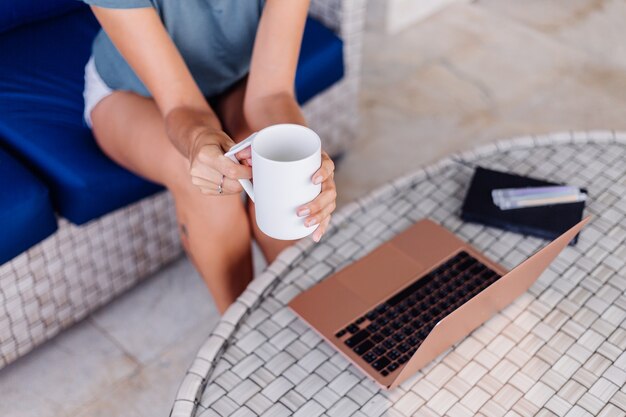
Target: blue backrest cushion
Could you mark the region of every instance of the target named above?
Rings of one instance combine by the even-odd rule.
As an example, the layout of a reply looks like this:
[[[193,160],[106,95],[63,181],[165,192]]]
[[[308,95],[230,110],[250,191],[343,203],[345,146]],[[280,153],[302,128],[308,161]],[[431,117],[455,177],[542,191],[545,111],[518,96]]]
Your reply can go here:
[[[32,174],[16,160],[0,148],[0,266],[53,233],[57,227],[56,219],[49,196],[47,188]]]
[[[309,17],[306,22],[296,75],[295,86],[298,101],[302,104],[332,85],[344,76],[343,43],[332,31],[316,20]]]
[[[0,0],[0,33],[1,33],[24,24],[58,16],[81,7],[86,7],[82,1],[78,0]]]

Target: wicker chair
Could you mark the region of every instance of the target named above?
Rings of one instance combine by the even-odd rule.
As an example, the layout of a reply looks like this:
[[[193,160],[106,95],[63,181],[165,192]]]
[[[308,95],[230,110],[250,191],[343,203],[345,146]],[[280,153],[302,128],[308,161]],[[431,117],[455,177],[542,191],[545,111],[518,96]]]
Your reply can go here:
[[[59,219],[59,230],[53,235],[0,267],[0,369],[86,316],[181,254],[172,199],[168,193],[163,192],[81,226],[74,225],[64,219]],[[342,153],[356,136],[360,60],[365,0],[313,0],[310,13],[338,34],[344,40],[344,59],[346,71],[343,79],[308,102],[303,108],[310,125],[323,139],[325,149],[333,156]]]

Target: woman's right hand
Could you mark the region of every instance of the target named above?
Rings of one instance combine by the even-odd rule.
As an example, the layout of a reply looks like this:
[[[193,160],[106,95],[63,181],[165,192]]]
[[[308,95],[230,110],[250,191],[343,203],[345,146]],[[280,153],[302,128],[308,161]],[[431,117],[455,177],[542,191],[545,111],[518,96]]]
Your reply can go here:
[[[203,194],[212,195],[226,195],[237,194],[244,190],[237,179],[251,179],[252,171],[250,166],[237,164],[223,154],[236,144],[224,131],[210,131],[197,136],[192,145],[189,157],[191,181],[200,189]],[[220,193],[220,184],[222,192]]]

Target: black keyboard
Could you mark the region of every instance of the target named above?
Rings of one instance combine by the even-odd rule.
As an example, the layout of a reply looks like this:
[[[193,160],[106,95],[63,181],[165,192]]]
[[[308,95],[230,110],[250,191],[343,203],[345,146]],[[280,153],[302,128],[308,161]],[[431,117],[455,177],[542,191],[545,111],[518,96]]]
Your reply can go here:
[[[334,334],[383,376],[387,376],[409,360],[430,332],[439,321],[499,278],[498,274],[464,251],[462,251],[374,308]]]

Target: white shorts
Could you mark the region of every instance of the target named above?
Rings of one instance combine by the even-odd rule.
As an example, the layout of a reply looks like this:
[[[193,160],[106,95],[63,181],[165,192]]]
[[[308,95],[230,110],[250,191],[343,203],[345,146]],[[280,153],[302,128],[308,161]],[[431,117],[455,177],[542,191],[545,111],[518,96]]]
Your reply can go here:
[[[87,125],[92,128],[91,113],[95,106],[104,98],[113,93],[113,90],[108,87],[99,75],[95,66],[94,58],[91,57],[85,67],[85,83],[83,95],[84,99],[84,119]]]

